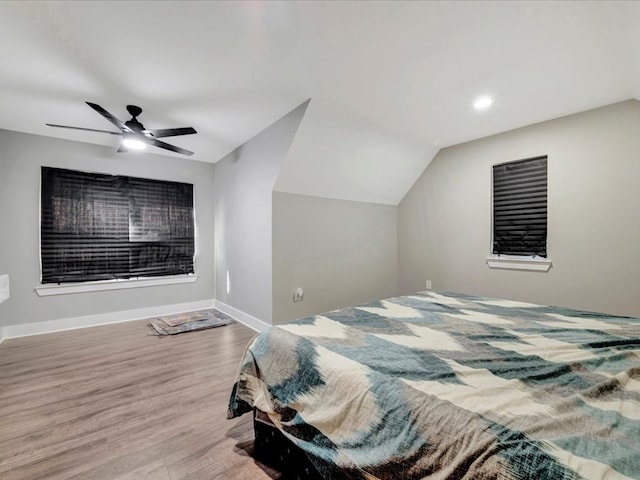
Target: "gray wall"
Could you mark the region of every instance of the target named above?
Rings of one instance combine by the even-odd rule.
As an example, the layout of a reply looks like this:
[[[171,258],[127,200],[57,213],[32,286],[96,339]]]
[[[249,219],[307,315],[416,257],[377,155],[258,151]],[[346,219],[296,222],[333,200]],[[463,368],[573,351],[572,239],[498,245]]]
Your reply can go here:
[[[11,298],[2,305],[0,325],[11,325],[189,302],[214,298],[213,237],[213,178],[214,168],[212,164],[151,154],[116,154],[113,148],[9,131],[0,131],[0,203],[3,209],[0,236],[0,273],[9,273],[11,283]],[[39,201],[40,169],[41,165],[194,183],[196,216],[196,272],[199,276],[197,283],[40,297],[33,290],[39,283]]]
[[[0,275],[5,274],[8,270],[5,257],[6,249],[3,248],[4,242],[4,233],[6,229],[4,226],[6,221],[4,213],[6,206],[6,202],[4,201],[3,192],[4,188],[3,183],[4,173],[3,175],[4,167],[2,145],[3,139],[0,130]],[[0,341],[2,341],[2,326],[3,310],[7,307],[3,307],[3,302],[0,302]]]
[[[396,294],[397,280],[397,210],[396,206],[330,199],[293,194],[273,192],[273,312],[274,324],[296,318],[392,296]],[[298,286],[304,288],[304,301],[293,304],[293,292]]]
[[[306,102],[215,164],[214,202],[215,210],[215,239],[216,299],[270,324],[272,315],[272,212],[271,195],[277,177],[308,104]],[[227,270],[229,274],[230,290],[227,294]]]
[[[625,102],[527,127],[445,149],[439,153],[399,205],[398,218],[398,239],[399,291],[405,293],[424,289],[426,279],[433,280],[433,289],[455,291],[627,315],[640,316],[640,102],[631,100]],[[548,273],[489,269],[485,262],[489,250],[491,234],[491,164],[548,154],[548,254],[554,265]]]

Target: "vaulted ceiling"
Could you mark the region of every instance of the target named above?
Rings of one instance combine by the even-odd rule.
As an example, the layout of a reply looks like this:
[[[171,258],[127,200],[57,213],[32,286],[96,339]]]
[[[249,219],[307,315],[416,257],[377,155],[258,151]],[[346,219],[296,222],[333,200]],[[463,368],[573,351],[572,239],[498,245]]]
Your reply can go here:
[[[175,144],[195,151],[194,160],[215,162],[310,97],[311,101],[275,187],[281,191],[396,205],[440,148],[629,98],[640,98],[640,2],[472,2],[366,1],[99,2],[4,2],[0,3],[0,128],[116,146],[112,136],[47,128],[45,122],[108,130],[110,125],[83,103],[88,100],[100,104],[126,121],[125,104],[137,104],[145,109],[140,119],[148,129],[194,125],[199,135],[171,139]],[[474,112],[472,102],[478,95],[492,95],[495,104],[488,111]]]

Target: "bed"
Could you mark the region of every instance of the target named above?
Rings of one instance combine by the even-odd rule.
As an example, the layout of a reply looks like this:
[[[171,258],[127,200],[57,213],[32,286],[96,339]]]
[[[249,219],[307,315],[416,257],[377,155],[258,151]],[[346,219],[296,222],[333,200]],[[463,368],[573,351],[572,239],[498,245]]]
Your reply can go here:
[[[246,350],[229,403],[228,418],[254,412],[257,433],[266,425],[304,454],[321,478],[332,479],[556,479],[640,479],[640,320],[491,298],[428,291],[320,314],[271,328],[257,336]]]

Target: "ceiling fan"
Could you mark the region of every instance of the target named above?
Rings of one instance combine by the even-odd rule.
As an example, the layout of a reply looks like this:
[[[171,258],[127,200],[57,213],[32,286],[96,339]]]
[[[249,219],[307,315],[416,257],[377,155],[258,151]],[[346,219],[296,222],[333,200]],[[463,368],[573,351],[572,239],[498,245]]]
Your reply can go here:
[[[130,149],[142,149],[149,145],[186,155],[193,155],[194,152],[169,144],[157,139],[159,138],[183,135],[195,134],[198,132],[192,127],[187,127],[149,130],[144,128],[143,124],[139,122],[137,118],[142,112],[142,108],[134,105],[127,105],[126,108],[128,112],[132,117],[129,121],[123,122],[99,105],[89,102],[84,102],[118,128],[120,132],[53,124],[46,123],[49,126],[54,127],[119,135],[123,137],[121,144],[117,152],[126,152]]]

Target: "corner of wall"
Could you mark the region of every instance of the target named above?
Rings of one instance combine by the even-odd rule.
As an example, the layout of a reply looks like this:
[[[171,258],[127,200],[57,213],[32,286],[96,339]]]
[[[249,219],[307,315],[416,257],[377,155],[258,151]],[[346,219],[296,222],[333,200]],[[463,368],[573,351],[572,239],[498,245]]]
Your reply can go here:
[[[278,176],[311,99],[302,103],[217,163],[214,170],[214,203],[215,297],[217,301],[246,314],[270,323],[272,318],[272,192]]]
[[[242,311],[228,305],[215,299],[214,308],[228,315],[237,321],[257,332],[262,332],[269,328],[271,325]]]

